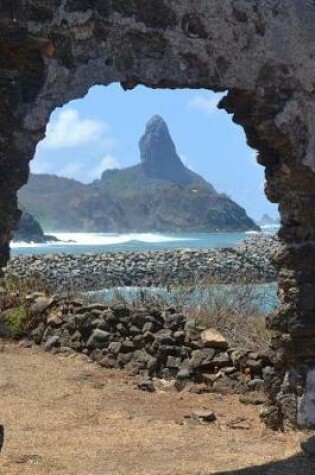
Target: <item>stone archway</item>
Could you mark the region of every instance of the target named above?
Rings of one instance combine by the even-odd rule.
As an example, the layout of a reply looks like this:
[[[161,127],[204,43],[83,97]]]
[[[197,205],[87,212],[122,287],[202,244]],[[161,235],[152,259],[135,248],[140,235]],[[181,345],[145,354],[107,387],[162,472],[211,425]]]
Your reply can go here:
[[[311,0],[196,0],[138,0],[7,0],[0,5],[0,262],[3,267],[9,258],[9,244],[12,231],[18,219],[16,192],[28,180],[28,164],[34,153],[37,142],[44,137],[46,124],[52,110],[70,100],[84,95],[91,85],[119,82],[127,89],[143,84],[153,88],[202,88],[228,92],[219,106],[233,115],[233,120],[244,127],[249,145],[258,150],[260,163],[265,166],[267,179],[266,192],[271,201],[279,203],[282,220],[280,235],[284,249],[275,257],[280,273],[279,288],[281,307],[270,323],[273,333],[271,346],[275,366],[266,381],[271,401],[264,414],[266,422],[273,427],[294,427],[298,423],[307,424],[315,413],[308,393],[305,389],[307,375],[315,360],[315,185],[315,119],[314,74],[315,66],[315,2]]]

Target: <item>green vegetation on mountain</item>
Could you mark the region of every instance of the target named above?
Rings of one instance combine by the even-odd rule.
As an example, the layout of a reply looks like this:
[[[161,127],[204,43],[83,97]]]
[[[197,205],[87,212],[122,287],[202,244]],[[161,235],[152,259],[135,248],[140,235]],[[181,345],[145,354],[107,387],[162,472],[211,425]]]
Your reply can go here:
[[[106,170],[100,178],[87,186],[77,181],[50,175],[31,175],[29,182],[19,193],[19,198],[24,207],[35,216],[45,229],[51,231],[104,232],[206,232],[242,231],[260,228],[247,216],[246,211],[225,195],[217,193],[214,188],[201,177],[184,166],[178,155],[166,124],[161,117],[155,116],[147,124],[145,133],[139,143],[141,162],[137,165],[120,170]]]

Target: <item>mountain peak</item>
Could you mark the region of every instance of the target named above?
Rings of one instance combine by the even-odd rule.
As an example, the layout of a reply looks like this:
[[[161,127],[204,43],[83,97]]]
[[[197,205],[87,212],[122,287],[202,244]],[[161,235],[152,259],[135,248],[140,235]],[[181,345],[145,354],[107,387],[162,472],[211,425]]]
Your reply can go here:
[[[163,118],[163,117],[157,114],[153,116],[152,117],[148,122],[147,121],[146,128],[161,126],[166,128],[167,130],[168,128],[166,122]]]
[[[164,119],[160,115],[155,115],[147,122],[144,135],[140,139],[139,143],[141,163],[146,175],[153,178],[165,179],[176,183],[185,184],[189,182],[189,172],[183,164],[177,153],[175,145],[172,139],[167,125]]]

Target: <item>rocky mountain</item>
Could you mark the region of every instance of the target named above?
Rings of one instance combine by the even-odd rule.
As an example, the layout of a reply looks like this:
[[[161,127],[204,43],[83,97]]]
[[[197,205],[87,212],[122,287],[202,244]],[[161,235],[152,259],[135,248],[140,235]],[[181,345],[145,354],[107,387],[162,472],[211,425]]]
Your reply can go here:
[[[144,135],[139,141],[140,163],[124,169],[106,170],[99,179],[88,185],[72,180],[50,175],[32,175],[27,185],[20,191],[19,200],[40,222],[45,229],[62,231],[103,232],[203,232],[242,231],[259,228],[243,209],[224,194],[220,194],[199,175],[186,168],[179,157],[165,121],[160,116],[155,116],[147,123]]]
[[[271,217],[267,214],[263,214],[261,218],[258,222],[258,225],[261,226],[267,226],[278,225],[280,222],[280,220],[275,218],[275,219]]]
[[[50,241],[59,241],[56,237],[44,234],[44,232],[41,226],[37,220],[29,213],[23,209],[22,213],[18,228],[15,232],[13,237],[13,241],[21,241],[29,243],[33,242],[38,243],[44,243]]]
[[[23,210],[22,215],[20,220],[18,229],[15,231],[13,241],[35,242],[42,243],[46,242],[44,232],[38,221],[36,221],[32,215]]]

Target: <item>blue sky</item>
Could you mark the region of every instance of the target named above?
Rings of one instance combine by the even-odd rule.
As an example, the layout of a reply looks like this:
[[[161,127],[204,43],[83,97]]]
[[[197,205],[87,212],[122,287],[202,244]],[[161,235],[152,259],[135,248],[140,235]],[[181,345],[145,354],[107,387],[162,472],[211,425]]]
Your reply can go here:
[[[255,162],[255,152],[246,145],[245,135],[242,128],[232,123],[231,117],[224,111],[220,111],[215,107],[221,96],[205,90],[153,90],[140,86],[131,91],[125,91],[117,84],[105,87],[101,86],[94,86],[85,97],[71,102],[53,112],[47,130],[46,138],[38,145],[35,157],[31,164],[31,170],[35,173],[52,173],[77,179],[84,182],[90,182],[99,177],[106,168],[122,168],[139,162],[138,142],[144,131],[146,122],[155,114],[161,115],[166,121],[180,157],[189,168],[200,174],[220,192],[225,192],[246,209],[249,215],[257,219],[264,213],[277,217],[277,206],[268,202],[264,194],[264,179],[263,168]]]

